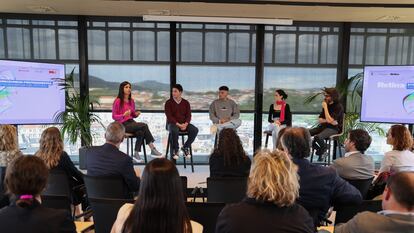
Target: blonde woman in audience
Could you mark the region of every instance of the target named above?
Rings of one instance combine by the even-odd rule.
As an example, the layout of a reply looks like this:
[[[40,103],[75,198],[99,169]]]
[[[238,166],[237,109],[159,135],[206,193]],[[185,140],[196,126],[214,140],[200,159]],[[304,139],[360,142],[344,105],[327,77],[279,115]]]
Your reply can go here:
[[[313,221],[306,210],[295,202],[299,195],[299,184],[298,180],[297,167],[291,160],[286,153],[278,150],[272,152],[265,150],[257,153],[254,159],[253,168],[250,174],[248,184],[247,197],[242,202],[226,206],[219,215],[216,227],[216,233],[242,233],[273,232],[309,233],[314,232]]]
[[[138,197],[135,204],[125,204],[120,209],[116,220],[112,228],[111,233],[144,233],[148,232],[165,233],[202,233],[203,227],[199,224],[190,220],[185,204],[181,181],[178,172],[174,163],[166,159],[162,158],[153,160],[147,164],[143,172],[141,184]]]
[[[21,153],[18,147],[17,132],[17,128],[11,125],[0,125],[0,167],[7,167],[12,160],[18,156],[22,154]]]
[[[63,171],[67,176],[70,187],[73,192],[71,197],[72,203],[75,207],[75,214],[81,214],[81,206],[82,200],[85,194],[82,188],[83,183],[84,185],[83,175],[74,165],[68,155],[64,150],[64,145],[59,129],[55,127],[49,127],[43,131],[39,142],[40,144],[39,149],[35,155],[41,158],[46,164],[49,170],[54,171]]]
[[[414,153],[410,151],[413,144],[413,140],[412,136],[409,131],[405,126],[401,125],[392,125],[387,134],[387,144],[392,145],[392,151],[386,152],[384,157],[381,163],[381,167],[379,172],[388,172],[392,171],[395,172],[409,170],[414,170]]]

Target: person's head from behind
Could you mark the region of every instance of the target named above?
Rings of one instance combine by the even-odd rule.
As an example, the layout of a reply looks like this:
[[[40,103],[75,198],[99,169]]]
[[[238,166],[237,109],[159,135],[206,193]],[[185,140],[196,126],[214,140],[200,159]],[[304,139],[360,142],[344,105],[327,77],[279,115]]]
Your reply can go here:
[[[144,232],[175,233],[187,233],[191,232],[190,220],[187,211],[184,200],[181,179],[174,163],[169,160],[163,158],[161,159],[154,159],[145,166],[142,176],[141,184],[137,201],[135,203],[133,208],[124,225],[125,232]]]
[[[229,92],[229,88],[226,86],[223,86],[219,87],[219,99],[226,99],[228,96]]]
[[[324,101],[329,104],[332,103],[338,103],[340,97],[338,91],[337,92],[336,88],[325,88],[323,92],[324,96]]]
[[[242,143],[240,139],[235,130],[228,128],[224,128],[226,129],[221,130],[219,135],[217,148],[215,150],[215,155],[224,157],[224,165],[229,167],[237,165],[247,158],[246,152],[244,151]]]
[[[401,125],[392,125],[387,134],[387,144],[391,145],[393,146],[393,150],[403,151],[404,150],[409,150],[411,149],[413,144],[413,140],[412,136],[409,131],[405,126]]]
[[[285,91],[281,89],[277,89],[275,92],[274,97],[276,102],[278,101],[282,101],[286,100],[288,96]]]
[[[105,136],[106,142],[112,144],[116,146],[118,146],[123,142],[125,135],[125,128],[121,123],[117,122],[113,122],[109,124],[106,129]]]
[[[372,139],[371,137],[366,130],[360,129],[354,129],[356,130],[351,130],[348,132],[348,136],[344,143],[346,153],[347,152],[358,151],[362,153],[363,154],[369,147],[371,145]]]
[[[57,166],[60,160],[64,147],[63,141],[59,129],[55,127],[49,127],[43,131],[39,142],[39,149],[36,153],[35,155],[41,158],[46,164],[49,169]]]
[[[19,156],[9,165],[6,171],[5,180],[4,182],[8,193],[13,195],[17,198],[16,204],[21,207],[26,207],[32,205],[35,198],[39,196],[46,186],[49,173],[45,163],[39,158],[35,156]]]
[[[182,97],[183,87],[179,84],[176,84],[172,85],[172,94],[173,98],[180,98]]]
[[[403,212],[414,212],[414,172],[400,172],[390,176],[387,181],[386,187],[382,196],[382,206],[384,210],[391,210]]]
[[[117,98],[119,98],[122,103],[127,95],[128,97],[128,102],[131,98],[131,87],[132,89],[131,83],[127,82],[129,81],[125,81],[120,84]]]
[[[281,207],[290,206],[294,204],[299,195],[299,184],[297,171],[297,167],[291,160],[288,155],[284,152],[276,150],[272,152],[268,150],[262,150],[257,153],[254,158],[253,168],[251,170],[248,182],[247,197],[256,199],[257,201],[271,202]]]
[[[13,151],[18,150],[17,131],[15,126],[11,125],[0,125],[0,151]]]
[[[289,127],[286,127],[281,129],[280,128],[276,142],[276,149],[281,150],[279,151],[284,151],[284,149],[281,141],[282,137],[286,131]]]
[[[308,157],[310,154],[311,137],[309,132],[307,129],[300,127],[294,127],[292,128],[288,128],[284,133],[281,140],[284,151],[291,155],[294,158],[298,158],[300,159]]]

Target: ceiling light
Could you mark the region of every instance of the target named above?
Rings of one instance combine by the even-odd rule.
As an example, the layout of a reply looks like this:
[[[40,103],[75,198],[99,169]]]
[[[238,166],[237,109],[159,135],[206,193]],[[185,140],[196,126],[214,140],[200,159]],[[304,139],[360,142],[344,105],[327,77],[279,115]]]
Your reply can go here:
[[[56,11],[56,10],[49,6],[28,6],[28,8],[34,12],[39,13],[55,13]]]
[[[248,24],[255,24],[278,25],[292,25],[294,20],[290,19],[264,18],[252,18],[230,17],[219,17],[197,16],[179,16],[157,15],[143,15],[143,21],[152,21],[175,22],[189,22],[212,23],[225,23]]]

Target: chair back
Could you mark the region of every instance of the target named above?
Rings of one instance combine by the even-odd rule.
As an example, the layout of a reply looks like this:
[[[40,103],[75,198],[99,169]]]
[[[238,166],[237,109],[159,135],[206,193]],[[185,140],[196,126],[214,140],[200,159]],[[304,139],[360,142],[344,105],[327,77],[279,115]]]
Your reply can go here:
[[[247,188],[247,177],[207,177],[207,201],[209,202],[230,203],[234,203],[239,202],[245,197]]]
[[[4,181],[6,169],[6,167],[0,167],[0,209],[4,207],[9,205],[9,198],[7,194],[6,196],[6,190],[4,185]]]
[[[51,170],[49,174],[48,181],[48,182],[45,189],[42,194],[45,195],[59,196],[63,196],[70,197],[71,195],[71,191],[69,183],[68,178],[65,172],[60,170]]]
[[[382,201],[380,200],[365,200],[359,205],[347,205],[339,206],[335,207],[336,211],[335,225],[339,224],[340,223],[344,223],[348,221],[358,213],[364,211],[377,212],[382,210]]]
[[[186,202],[187,198],[188,194],[187,196],[188,181],[186,176],[180,176],[183,189],[184,200],[185,200]]]
[[[84,180],[87,192],[88,198],[103,198],[126,199],[132,199],[133,195],[129,192],[127,187],[122,177],[118,176],[91,176],[85,175]]]
[[[47,207],[45,208],[62,209],[67,210],[70,214],[71,212],[71,201],[67,196],[55,195],[42,195],[41,198],[42,202],[42,206]]]
[[[363,199],[365,200],[368,192],[368,190],[372,182],[374,177],[367,179],[359,179],[355,180],[347,179],[343,179],[345,180],[355,187],[355,188],[359,190],[361,194]]]
[[[116,219],[119,209],[126,203],[134,203],[134,200],[128,199],[118,199],[96,198],[89,198],[90,203],[92,208],[95,230],[96,233],[106,233],[111,232],[111,229]]]
[[[205,203],[187,202],[186,204],[190,219],[199,223],[203,226],[203,233],[214,233],[218,216],[225,205],[224,203]]]

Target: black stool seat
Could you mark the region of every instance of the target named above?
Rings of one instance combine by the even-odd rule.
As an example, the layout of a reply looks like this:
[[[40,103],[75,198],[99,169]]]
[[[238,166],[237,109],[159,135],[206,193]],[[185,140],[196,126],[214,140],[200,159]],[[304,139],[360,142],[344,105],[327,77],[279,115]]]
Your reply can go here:
[[[263,132],[266,136],[265,143],[265,148],[269,147],[268,146],[268,141],[270,136],[272,136],[272,131],[271,130],[267,130]]]

